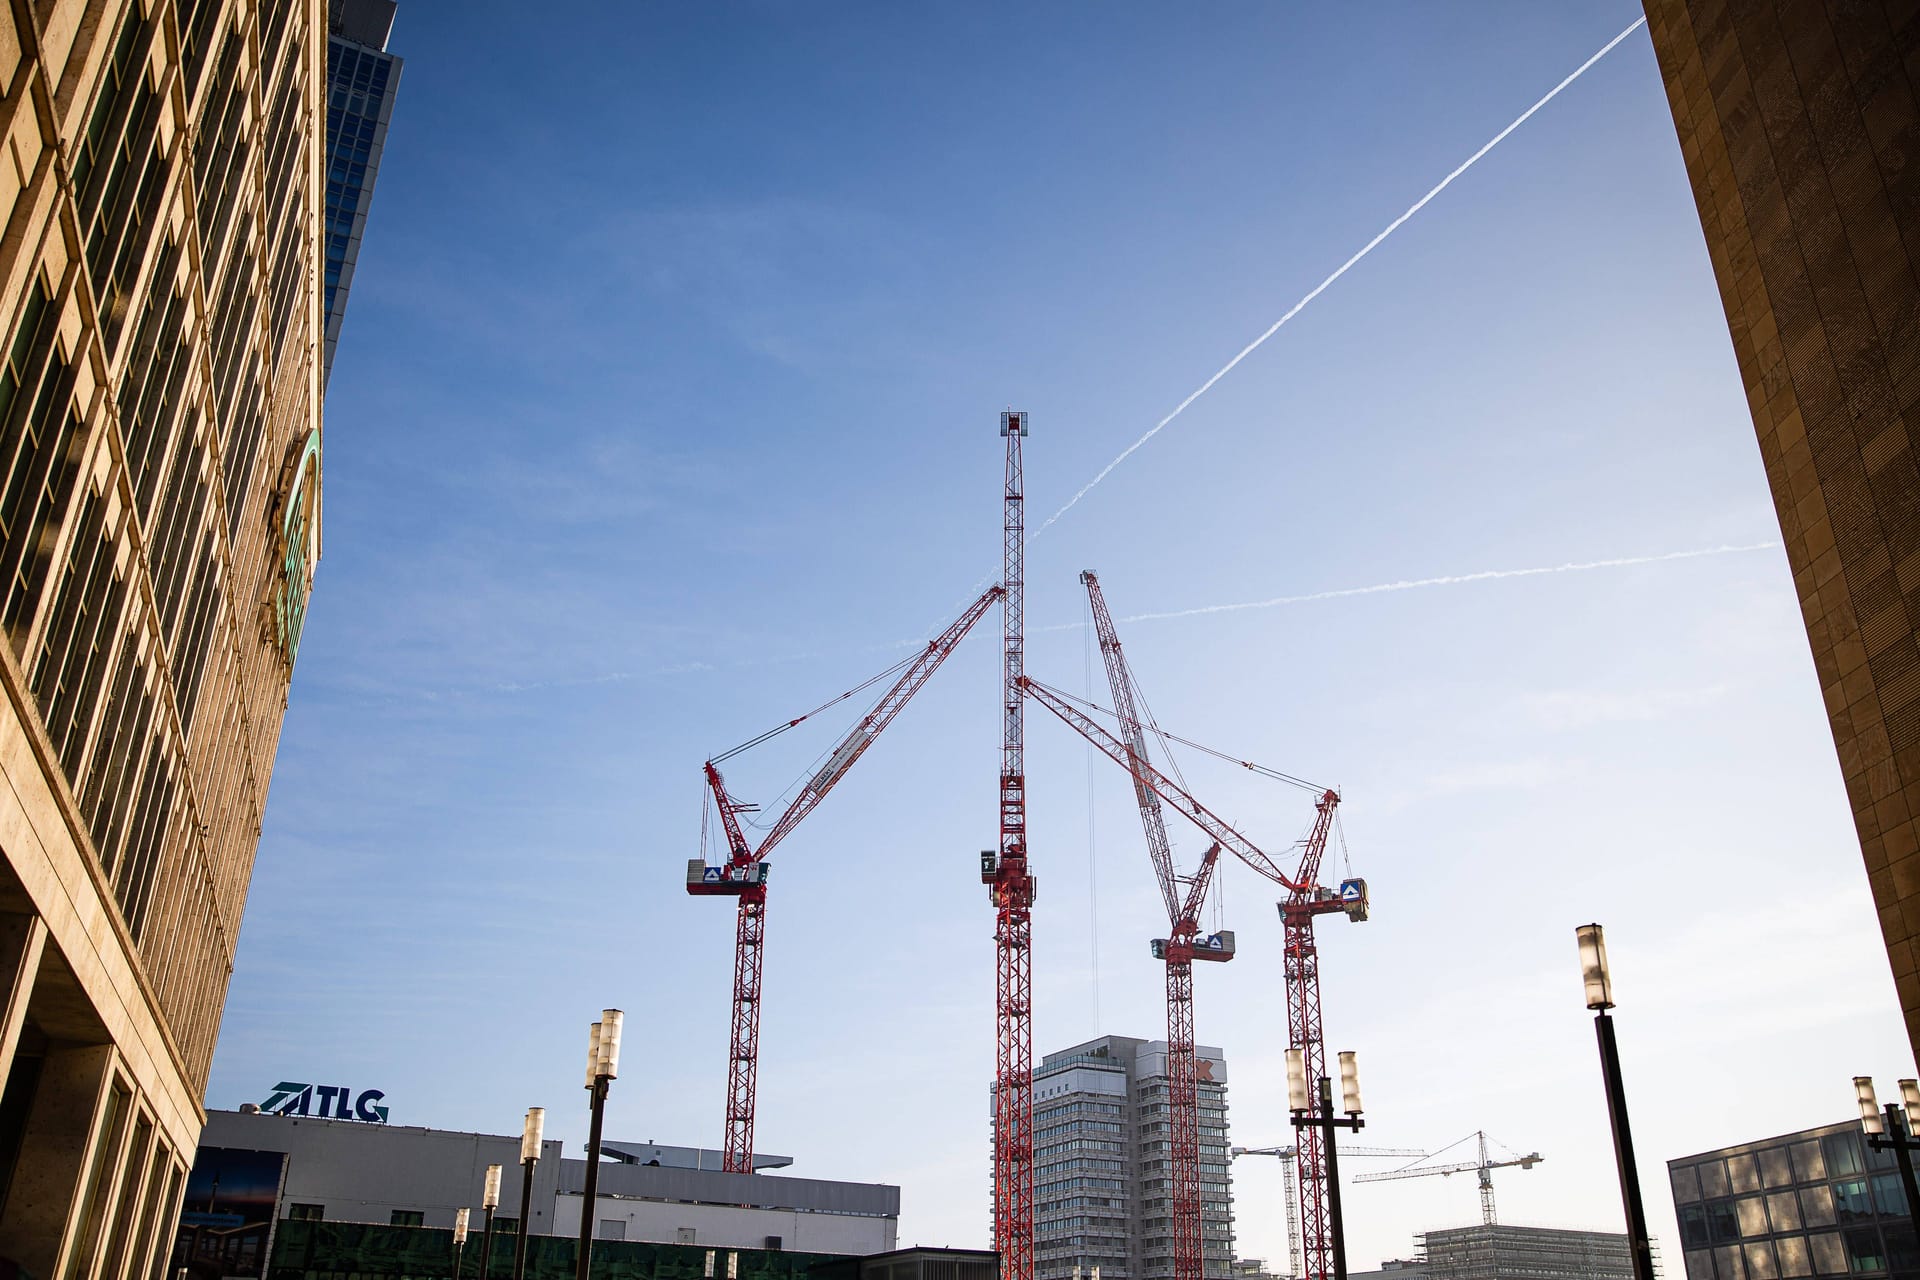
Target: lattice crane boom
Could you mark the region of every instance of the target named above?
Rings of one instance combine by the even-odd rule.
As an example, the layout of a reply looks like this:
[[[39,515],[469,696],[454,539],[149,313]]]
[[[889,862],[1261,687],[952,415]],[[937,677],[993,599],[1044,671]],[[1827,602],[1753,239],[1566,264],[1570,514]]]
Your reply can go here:
[[[1296,880],[1286,875],[1263,850],[1206,807],[1146,759],[1137,760],[1127,745],[1057,690],[1026,677],[1019,681],[1022,689],[1136,778],[1144,779],[1165,804],[1184,817],[1259,874],[1291,891],[1299,887]]]
[[[1088,596],[1095,631],[1105,667],[1149,853],[1167,912],[1170,937],[1154,941],[1154,950],[1165,966],[1169,1108],[1169,1198],[1171,1207],[1173,1280],[1201,1280],[1204,1260],[1202,1190],[1199,1169],[1198,1081],[1194,1026],[1192,965],[1196,958],[1225,961],[1232,959],[1232,934],[1216,935],[1212,947],[1196,947],[1200,913],[1222,844],[1216,838],[1181,892],[1183,880],[1176,871],[1159,796],[1149,772],[1147,743],[1133,678],[1095,572],[1087,570],[1079,576]]]
[[[1356,1176],[1355,1182],[1387,1181],[1426,1176],[1449,1176],[1455,1173],[1476,1172],[1484,1225],[1496,1225],[1497,1221],[1491,1172],[1495,1169],[1513,1167],[1529,1169],[1544,1159],[1537,1151],[1507,1159],[1493,1159],[1489,1151],[1489,1140],[1484,1131],[1478,1131],[1469,1137],[1478,1139],[1477,1159],[1440,1165],[1419,1164],[1400,1169]]]
[[[904,665],[900,675],[856,725],[840,740],[824,766],[811,776],[755,849],[748,841],[738,816],[754,808],[731,797],[715,760],[706,761],[704,774],[718,812],[727,847],[726,863],[708,868],[701,859],[690,860],[686,886],[689,894],[738,897],[723,1170],[730,1172],[753,1173],[753,1135],[757,1097],[757,1054],[767,891],[767,856],[812,812],[925,684],[982,616],[1005,594],[1001,585],[988,588],[944,631]],[[803,716],[753,741],[759,741],[801,722]]]
[[[1111,758],[1150,786],[1166,805],[1196,825],[1258,873],[1287,890],[1289,896],[1279,904],[1285,938],[1284,959],[1290,1046],[1301,1050],[1309,1081],[1326,1076],[1318,959],[1313,924],[1316,916],[1342,910],[1354,921],[1367,919],[1368,905],[1364,881],[1349,880],[1337,894],[1318,885],[1317,876],[1333,827],[1340,796],[1327,788],[1316,799],[1316,820],[1301,845],[1299,869],[1289,877],[1267,854],[1136,753],[1060,691],[1023,677],[1019,684],[1030,695]],[[1332,1221],[1324,1140],[1319,1128],[1307,1127],[1300,1130],[1298,1159],[1306,1277],[1319,1280],[1333,1273]]]

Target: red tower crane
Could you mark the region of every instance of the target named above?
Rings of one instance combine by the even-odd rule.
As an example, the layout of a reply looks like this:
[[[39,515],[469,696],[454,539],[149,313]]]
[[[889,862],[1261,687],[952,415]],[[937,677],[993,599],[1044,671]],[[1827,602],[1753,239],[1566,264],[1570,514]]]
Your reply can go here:
[[[1159,796],[1141,766],[1149,757],[1132,676],[1094,571],[1081,573],[1108,679],[1149,851],[1168,916],[1170,937],[1153,941],[1154,955],[1165,963],[1166,978],[1167,1048],[1170,1129],[1169,1162],[1174,1280],[1201,1280],[1203,1265],[1202,1201],[1199,1169],[1198,1096],[1193,1007],[1193,960],[1228,961],[1234,954],[1233,934],[1226,932],[1199,939],[1199,915],[1221,846],[1215,841],[1191,877],[1180,877],[1176,871]]]
[[[1000,434],[1007,440],[1003,498],[1003,746],[999,780],[999,832],[997,849],[981,854],[981,876],[996,910],[996,1021],[993,1102],[994,1241],[1003,1280],[1033,1280],[1034,1186],[1031,1048],[1031,910],[1036,885],[1028,866],[1023,738],[1023,557],[1024,543],[1022,441],[1029,431],[1026,412],[1007,410],[1000,415]]]
[[[1262,850],[1203,805],[1082,710],[1079,700],[1023,676],[1019,686],[1118,764],[1151,787],[1163,801],[1261,875],[1286,889],[1289,896],[1279,905],[1285,933],[1284,955],[1290,1046],[1302,1050],[1309,1080],[1325,1076],[1319,972],[1312,920],[1320,915],[1343,910],[1356,922],[1367,918],[1368,902],[1365,881],[1348,879],[1337,892],[1318,885],[1319,871],[1340,798],[1336,791],[1318,788],[1315,823],[1300,844],[1301,856],[1296,873],[1287,876]],[[1324,1145],[1319,1131],[1304,1127],[1299,1134],[1297,1162],[1306,1274],[1309,1280],[1320,1280],[1332,1274],[1332,1234]],[[1300,780],[1244,761],[1234,762],[1265,775],[1306,787]]]
[[[727,842],[727,861],[711,867],[700,857],[688,862],[686,890],[691,895],[733,895],[738,901],[723,1169],[728,1172],[753,1173],[753,1143],[757,1082],[757,1058],[768,866],[765,859],[817,806],[932,675],[972,627],[1004,593],[999,585],[986,590],[942,633],[911,658],[828,703],[706,762],[704,771]],[[749,844],[738,816],[757,807],[734,799],[727,791],[718,764],[789,729],[898,670],[898,678],[840,742],[754,849]]]

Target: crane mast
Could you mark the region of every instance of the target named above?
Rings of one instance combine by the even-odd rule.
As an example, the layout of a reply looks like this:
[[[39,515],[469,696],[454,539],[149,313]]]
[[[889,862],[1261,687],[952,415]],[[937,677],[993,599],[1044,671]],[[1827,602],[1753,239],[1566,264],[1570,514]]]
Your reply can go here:
[[[1112,759],[1149,785],[1167,806],[1174,809],[1257,872],[1288,891],[1279,907],[1285,939],[1284,963],[1290,1046],[1302,1050],[1310,1082],[1326,1076],[1318,959],[1312,920],[1320,915],[1343,910],[1354,922],[1367,919],[1368,903],[1364,880],[1347,880],[1336,893],[1316,882],[1340,798],[1333,789],[1322,790],[1316,800],[1316,820],[1302,844],[1298,869],[1290,877],[1265,852],[1199,802],[1058,691],[1023,676],[1020,687]],[[1297,1159],[1305,1277],[1321,1280],[1333,1274],[1333,1239],[1324,1138],[1316,1128],[1301,1129]]]
[[[826,764],[811,776],[755,849],[748,842],[738,816],[755,808],[731,797],[718,766],[732,751],[703,765],[706,780],[717,809],[727,847],[727,860],[719,866],[706,866],[702,859],[689,860],[686,887],[689,895],[737,897],[736,936],[723,1163],[726,1172],[753,1173],[753,1139],[757,1093],[757,1069],[768,866],[765,859],[819,804],[946,659],[971,628],[1004,593],[1000,585],[989,588],[905,666],[898,678],[828,756]],[[803,716],[752,742],[756,743],[801,722]]]
[[[1203,858],[1182,899],[1159,796],[1143,767],[1148,751],[1131,674],[1095,572],[1087,569],[1080,577],[1087,593],[1149,851],[1168,916],[1170,937],[1154,941],[1154,951],[1165,964],[1169,1109],[1169,1186],[1171,1207],[1174,1280],[1201,1280],[1204,1259],[1202,1194],[1199,1170],[1198,1105],[1192,966],[1195,958],[1226,961],[1233,957],[1231,933],[1218,934],[1213,947],[1196,949],[1199,915],[1221,846],[1216,839]]]
[[[1000,433],[1007,441],[1003,499],[1003,741],[999,780],[999,829],[997,850],[982,856],[981,876],[996,910],[995,1070],[993,1088],[994,1241],[1003,1280],[1032,1280],[1034,1236],[1031,985],[1031,912],[1035,883],[1028,866],[1022,699],[1024,633],[1023,604],[1024,523],[1022,441],[1029,431],[1026,412],[1007,410],[1000,415]]]

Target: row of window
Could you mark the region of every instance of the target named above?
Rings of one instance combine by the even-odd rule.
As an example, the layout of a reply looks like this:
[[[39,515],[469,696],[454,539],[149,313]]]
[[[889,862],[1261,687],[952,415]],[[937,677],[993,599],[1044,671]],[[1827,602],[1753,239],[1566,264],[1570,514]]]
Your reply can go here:
[[[160,1277],[167,1268],[169,1250],[161,1237],[179,1201],[186,1168],[161,1134],[153,1112],[137,1094],[131,1082],[116,1070],[93,1132],[94,1144],[83,1185],[78,1229],[66,1273],[68,1277],[111,1276]]]
[[[1902,1225],[1882,1229],[1868,1226],[1685,1251],[1687,1280],[1793,1280],[1813,1276],[1862,1275],[1869,1276],[1920,1269],[1920,1249],[1916,1249],[1912,1226]]]
[[[1858,1131],[1842,1131],[1772,1148],[1691,1163],[1671,1169],[1671,1178],[1676,1204],[1686,1204],[1712,1198],[1821,1182],[1874,1169],[1893,1169],[1895,1157],[1889,1152],[1875,1152],[1865,1148]]]
[[[1883,1173],[1844,1179],[1824,1185],[1679,1206],[1678,1213],[1684,1247],[1696,1248],[1807,1228],[1865,1223],[1880,1215],[1898,1218],[1907,1216],[1907,1202],[1898,1173]]]

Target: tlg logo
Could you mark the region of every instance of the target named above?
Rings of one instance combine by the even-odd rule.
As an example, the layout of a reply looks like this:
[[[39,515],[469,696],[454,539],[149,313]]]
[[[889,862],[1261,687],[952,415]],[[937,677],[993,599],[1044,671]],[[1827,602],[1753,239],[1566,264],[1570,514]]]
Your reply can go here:
[[[347,1087],[282,1081],[274,1086],[270,1097],[261,1104],[261,1110],[266,1113],[382,1123],[388,1122],[389,1109],[380,1103],[385,1096],[381,1090],[365,1090],[355,1097]]]

